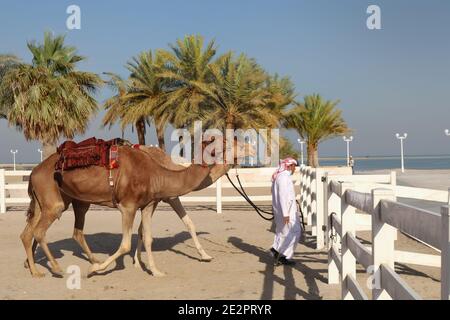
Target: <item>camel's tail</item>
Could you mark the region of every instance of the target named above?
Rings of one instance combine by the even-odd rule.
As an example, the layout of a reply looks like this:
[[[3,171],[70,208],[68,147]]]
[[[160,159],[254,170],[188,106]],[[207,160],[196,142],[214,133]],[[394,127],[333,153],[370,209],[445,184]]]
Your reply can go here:
[[[31,200],[30,203],[29,207],[26,214],[27,218],[27,222],[30,222],[34,216],[35,214],[36,208],[36,204],[37,200],[33,190],[31,175],[30,176],[28,188],[28,194]]]

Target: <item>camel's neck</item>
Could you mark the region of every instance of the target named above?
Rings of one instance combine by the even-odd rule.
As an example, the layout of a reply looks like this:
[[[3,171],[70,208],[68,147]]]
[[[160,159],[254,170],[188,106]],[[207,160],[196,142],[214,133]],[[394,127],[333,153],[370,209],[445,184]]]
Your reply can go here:
[[[212,183],[216,182],[219,178],[225,175],[232,167],[232,165],[226,164],[218,164],[212,167],[209,177],[211,178]]]
[[[217,164],[212,167],[210,172],[208,176],[194,189],[197,190],[201,190],[208,187],[218,180],[218,179],[224,175],[230,170],[232,166],[227,164]]]
[[[188,193],[196,189],[206,177],[208,177],[213,166],[205,166],[194,164],[184,170],[178,171],[166,170],[166,172],[163,176],[161,182],[162,182],[158,189],[160,189],[158,193],[161,198],[170,197],[174,197],[183,195]]]

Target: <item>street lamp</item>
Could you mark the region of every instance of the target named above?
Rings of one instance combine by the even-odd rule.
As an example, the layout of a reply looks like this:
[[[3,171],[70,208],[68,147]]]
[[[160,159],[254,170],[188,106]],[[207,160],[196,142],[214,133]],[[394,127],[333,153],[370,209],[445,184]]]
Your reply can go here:
[[[297,139],[297,141],[300,145],[301,157],[301,165],[304,165],[304,157],[303,146],[305,142],[305,141],[300,140],[302,139]]]
[[[347,145],[347,166],[350,166],[350,142],[354,141],[353,140],[353,136],[347,137],[344,136],[343,139],[346,143]]]
[[[40,160],[42,163],[43,159],[43,151],[41,149],[37,149],[37,150],[40,154]]]
[[[10,151],[13,155],[14,171],[16,171],[16,152],[17,154],[18,150],[10,150]]]
[[[404,167],[404,154],[403,139],[404,141],[407,137],[408,136],[407,133],[404,133],[401,137],[399,133],[396,134],[397,139],[399,139],[401,143],[401,169],[403,174],[405,172]]]

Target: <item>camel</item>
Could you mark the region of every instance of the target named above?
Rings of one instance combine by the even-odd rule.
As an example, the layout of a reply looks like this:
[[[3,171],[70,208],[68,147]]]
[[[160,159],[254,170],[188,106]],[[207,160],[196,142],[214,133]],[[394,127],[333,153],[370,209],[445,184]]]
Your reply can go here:
[[[63,203],[63,208],[60,214],[72,203],[75,215],[75,220],[73,237],[79,244],[91,263],[96,266],[99,262],[92,253],[85,239],[83,232],[85,217],[90,205],[88,202],[84,202],[60,192],[56,183],[48,183],[52,178],[52,169],[56,158],[50,158],[40,165],[43,166],[42,173],[47,172],[46,188],[46,192],[52,194],[58,193],[58,203]],[[197,237],[195,227],[192,221],[184,209],[178,197],[171,197],[161,199],[172,207],[186,226],[193,240],[202,261],[211,261],[212,259],[205,251],[202,247]],[[177,171],[184,171],[187,167],[173,163],[170,157],[160,149],[156,147],[152,147],[140,146],[140,149],[146,153],[155,161],[163,167],[170,170]],[[215,164],[210,169],[209,173],[193,191],[200,190],[209,186],[226,173],[232,166],[231,164]],[[144,214],[149,215],[143,211],[143,220],[139,228],[138,247],[135,254],[134,263],[135,267],[141,267],[141,262],[142,232],[143,228]],[[151,254],[151,249],[146,248],[149,256],[149,268],[153,275],[160,276],[165,275],[155,267]],[[52,264],[52,272],[59,274],[62,272]],[[234,155],[241,154],[241,150],[237,150],[237,145],[235,142],[234,149]],[[35,239],[31,250],[33,254],[37,246],[37,242]],[[146,210],[155,211],[158,202],[154,202],[154,207],[150,207]],[[256,151],[249,147],[249,154],[254,155]],[[28,258],[25,262],[25,267],[29,267],[29,263]],[[235,155],[234,164],[239,160]],[[151,221],[151,215],[145,219]],[[33,182],[30,179],[30,188]],[[41,274],[34,272],[36,276]]]
[[[58,158],[57,153],[51,156],[33,170],[30,177],[29,192],[32,199],[28,213],[27,225],[21,235],[22,240],[27,256],[28,266],[33,277],[40,277],[44,275],[37,270],[34,262],[32,241],[33,237],[43,250],[50,263],[52,272],[62,275],[62,270],[49,250],[45,237],[46,231],[55,220],[60,217],[66,206],[62,193],[71,199],[76,199],[86,212],[89,204],[96,204],[111,207],[117,207],[122,215],[122,241],[118,250],[104,262],[92,264],[89,270],[89,274],[104,270],[120,256],[131,251],[131,231],[137,209],[141,209],[142,215],[143,232],[145,236],[145,246],[148,251],[148,260],[150,271],[157,276],[162,274],[156,269],[151,252],[151,239],[150,220],[158,202],[162,199],[180,196],[192,191],[208,176],[213,165],[200,164],[193,164],[181,170],[171,170],[163,167],[141,150],[120,146],[119,151],[121,164],[119,168],[111,171],[115,184],[112,190],[108,182],[109,170],[102,167],[93,166],[65,171],[61,173],[56,172],[55,176],[59,190],[55,188],[55,183],[48,183],[48,172],[54,172],[54,166]]]

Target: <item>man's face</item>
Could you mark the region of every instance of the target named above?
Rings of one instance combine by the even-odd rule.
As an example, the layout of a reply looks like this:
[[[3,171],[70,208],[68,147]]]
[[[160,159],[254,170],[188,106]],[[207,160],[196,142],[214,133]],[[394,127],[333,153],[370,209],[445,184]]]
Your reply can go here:
[[[296,169],[296,168],[295,164],[291,164],[288,168],[291,173],[294,174],[294,173]]]

